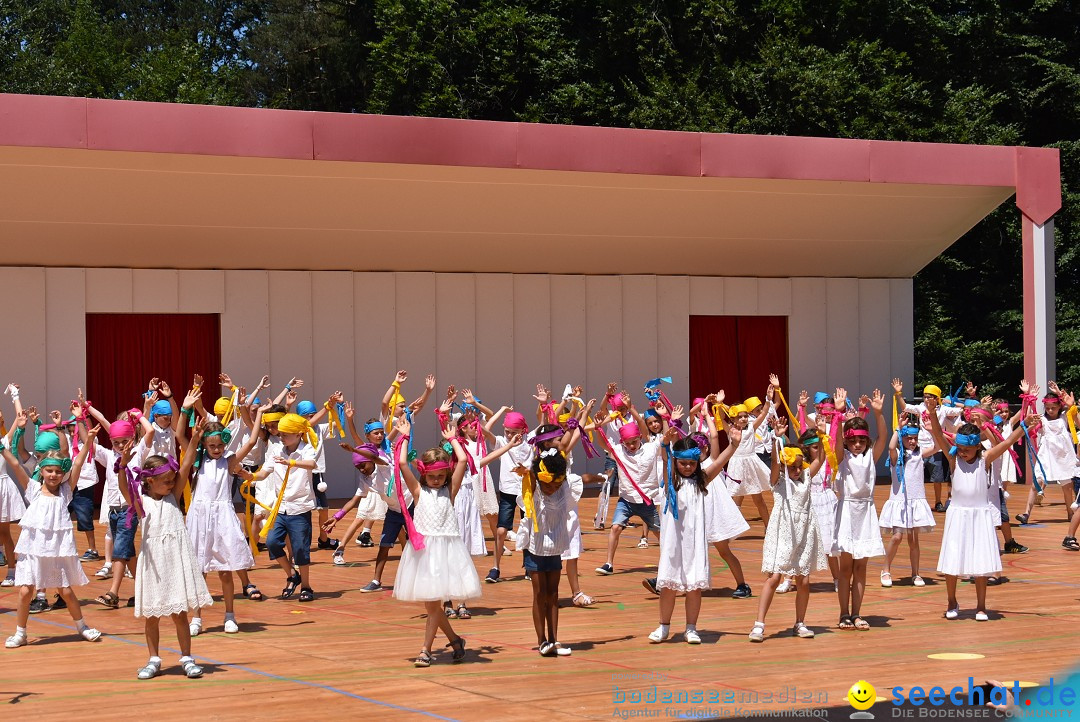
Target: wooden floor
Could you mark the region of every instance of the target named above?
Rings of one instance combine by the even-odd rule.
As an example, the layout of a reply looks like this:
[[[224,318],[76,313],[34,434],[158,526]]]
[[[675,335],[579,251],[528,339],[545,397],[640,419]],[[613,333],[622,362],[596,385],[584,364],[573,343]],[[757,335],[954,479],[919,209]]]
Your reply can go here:
[[[237,602],[241,634],[224,635],[220,603],[203,614],[209,628],[193,645],[208,674],[190,681],[179,674],[172,625],[162,624],[165,673],[153,681],[137,681],[134,673],[147,659],[141,622],[128,609],[108,610],[90,600],[83,606],[87,621],[107,634],[96,644],[78,639],[67,611],[52,611],[30,617],[30,646],[0,652],[0,701],[7,716],[56,719],[112,717],[149,712],[163,719],[184,717],[298,719],[360,714],[382,719],[600,719],[644,707],[620,701],[638,693],[701,694],[708,704],[674,701],[667,712],[691,716],[710,711],[723,716],[806,704],[845,705],[846,690],[860,678],[869,681],[883,698],[891,687],[967,685],[967,678],[1036,681],[1061,673],[1072,661],[1068,640],[1080,616],[1079,555],[1061,549],[1066,509],[1059,499],[1036,509],[1032,519],[1045,522],[1014,529],[1030,553],[1004,556],[1006,584],[990,589],[991,622],[973,620],[974,588],[960,585],[961,619],[946,622],[944,582],[934,572],[941,531],[922,536],[925,588],[911,587],[905,545],[893,570],[898,583],[889,590],[878,586],[880,559],[871,560],[865,615],[873,625],[871,632],[837,632],[838,604],[827,572],[814,582],[807,622],[819,636],[809,641],[791,637],[794,595],[778,596],[770,612],[765,644],[750,644],[746,636],[757,615],[762,527],[759,520],[733,545],[756,595],[752,600],[732,599],[733,579],[714,551],[713,590],[706,593],[699,625],[704,644],[691,648],[677,634],[666,644],[650,645],[646,638],[658,622],[658,602],[639,583],[654,570],[659,548],[636,549],[637,530],[624,533],[613,577],[600,577],[592,570],[604,561],[607,534],[590,530],[595,499],[582,499],[585,551],[581,561],[583,588],[598,600],[593,609],[572,608],[564,577],[559,637],[574,648],[571,658],[540,658],[534,649],[530,586],[522,579],[519,554],[503,561],[505,582],[483,585],[484,598],[472,605],[473,619],[453,622],[470,647],[466,663],[453,665],[445,652],[430,669],[414,669],[411,663],[421,645],[424,620],[418,605],[396,602],[389,592],[362,595],[358,590],[371,579],[374,550],[348,545],[349,566],[333,567],[329,551],[315,552],[311,574],[318,598],[308,605],[292,601]],[[0,589],[0,637],[13,633],[16,590]],[[263,556],[253,577],[265,592],[278,593],[283,577]],[[96,581],[76,591],[83,600],[94,599],[108,583]],[[959,660],[930,659],[934,653],[961,653],[978,657]],[[680,598],[671,628],[681,633],[684,616]],[[396,552],[383,579],[390,584],[396,567]],[[485,576],[490,560],[476,559],[478,574]],[[1013,513],[1019,510],[1022,487],[1012,498]],[[888,487],[877,487],[879,509]],[[134,593],[127,580],[121,596]],[[86,564],[88,576],[99,566]]]

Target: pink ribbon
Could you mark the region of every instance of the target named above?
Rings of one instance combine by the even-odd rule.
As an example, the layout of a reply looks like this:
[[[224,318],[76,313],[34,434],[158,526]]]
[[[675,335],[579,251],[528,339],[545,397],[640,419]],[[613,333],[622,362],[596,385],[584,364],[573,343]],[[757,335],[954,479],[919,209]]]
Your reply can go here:
[[[650,506],[654,504],[652,500],[640,487],[630,474],[621,460],[607,440],[605,435],[601,433],[601,437],[603,438],[605,443],[611,451],[611,455],[622,473],[631,484],[634,489],[641,497],[644,503]]]
[[[1021,394],[1021,421],[1025,420],[1029,414],[1037,414],[1036,397],[1031,394]],[[1038,430],[1041,426],[1041,422],[1028,428],[1028,439],[1034,454],[1038,455]]]
[[[407,442],[408,437],[402,436],[395,443],[393,451],[394,459],[394,481],[396,497],[404,519],[409,540],[415,550],[420,552],[424,547],[424,538],[416,529],[411,515],[406,504],[402,486],[403,482],[400,472],[400,454],[402,445]]]
[[[550,402],[540,405],[545,414],[549,424],[557,424],[557,417],[555,413],[553,402]]]
[[[800,434],[804,433],[807,429],[807,425],[806,410],[805,405],[799,407],[799,410],[797,419],[799,424],[799,428]]]
[[[998,429],[991,422],[986,422],[983,427],[995,440],[998,443],[1004,442],[1004,438]],[[1018,459],[1018,454],[1012,446],[1008,450],[1017,473],[1017,479],[1022,478],[1022,473]]]

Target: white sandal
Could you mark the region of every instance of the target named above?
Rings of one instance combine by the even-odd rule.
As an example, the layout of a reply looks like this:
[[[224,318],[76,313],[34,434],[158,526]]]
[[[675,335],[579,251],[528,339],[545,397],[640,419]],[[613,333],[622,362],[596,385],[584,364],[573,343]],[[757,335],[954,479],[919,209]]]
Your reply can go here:
[[[892,581],[891,572],[883,570],[880,574],[880,580],[881,586],[887,588],[891,587],[893,583]]]
[[[8,637],[5,643],[5,647],[9,649],[13,649],[27,644],[27,636],[22,633],[17,633],[9,637]]]
[[[202,629],[202,622],[201,618],[195,617],[189,624],[189,632],[191,637],[196,637],[201,633]]]
[[[793,628],[793,633],[800,638],[814,638],[816,634],[802,622],[797,622]]]
[[[751,642],[764,642],[764,635],[765,627],[764,623],[756,621],[748,637]]]
[[[574,606],[581,607],[589,607],[596,602],[593,598],[581,591],[574,595],[572,601]],[[579,604],[579,599],[581,600]]]
[[[181,660],[183,670],[187,678],[191,679],[200,678],[203,674],[203,668],[197,664],[192,658],[188,658]]]
[[[554,645],[557,656],[569,656],[572,654],[572,650],[568,647],[564,647],[560,642],[555,642]]]
[[[79,633],[84,639],[91,642],[98,641],[103,634],[95,628],[88,627]]]
[[[912,582],[913,586],[918,587],[925,587],[925,582],[921,576],[916,575],[912,578]]]
[[[160,671],[160,662],[152,661],[138,671],[137,676],[138,680],[148,680],[157,676]]]

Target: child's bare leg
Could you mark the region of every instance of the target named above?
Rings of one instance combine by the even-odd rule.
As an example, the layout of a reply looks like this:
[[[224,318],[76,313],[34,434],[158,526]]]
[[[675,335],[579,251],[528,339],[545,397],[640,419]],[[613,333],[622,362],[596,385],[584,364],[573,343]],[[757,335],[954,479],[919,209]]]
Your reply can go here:
[[[668,588],[662,588],[658,590],[659,592],[660,625],[670,625],[671,620],[676,600],[676,590]]]
[[[534,598],[532,608],[532,615],[534,626],[534,630],[537,636],[538,646],[544,643],[546,640],[544,636],[546,615],[546,611],[544,608],[546,597],[546,584],[542,574],[538,573],[531,573],[531,580]]]
[[[907,535],[909,550],[909,556],[911,564],[912,577],[920,576],[919,572],[920,554],[919,532],[916,530],[910,530]]]
[[[685,596],[685,605],[686,621],[687,627],[696,627],[700,611],[702,596],[701,590],[688,591]]]
[[[424,603],[426,613],[427,617],[426,621],[423,651],[430,653],[435,637],[440,625],[440,619],[446,619],[438,602],[429,602]]]
[[[829,555],[827,559],[832,578],[838,582],[840,574],[838,557]]]
[[[892,564],[897,554],[905,533],[893,529],[886,552],[886,562],[883,571],[891,576],[891,570]]]
[[[33,585],[25,585],[19,587],[18,605],[16,618],[17,626],[25,628],[28,623],[30,602],[34,598],[36,589]]]
[[[735,580],[737,585],[745,584],[745,580],[741,563],[730,548],[729,539],[723,541],[714,543],[714,546],[721,557],[728,566]]]
[[[957,585],[957,577],[953,575],[946,575],[946,585],[948,609],[956,609],[959,607],[956,595]]]
[[[144,628],[147,646],[150,656],[160,658],[159,648],[160,630],[159,626],[160,621],[160,617],[145,617]]]
[[[566,576],[573,596],[576,597],[581,591],[578,572],[578,559],[567,559],[565,563],[566,571]]]
[[[810,584],[808,575],[795,576],[796,592],[796,623],[805,622],[807,608],[810,595]]]
[[[766,579],[759,601],[759,608],[757,621],[764,622],[774,596],[775,591],[782,579],[782,575],[778,573],[774,573]]]
[[[750,496],[751,497],[764,524],[767,528],[769,520],[769,512],[761,493]]]
[[[851,589],[853,566],[854,561],[851,555],[846,552],[842,552],[839,557],[839,563],[838,596],[841,616],[846,616],[850,614]]]
[[[984,576],[979,576],[975,577],[974,584],[976,589],[977,603],[977,607],[976,611],[986,612],[986,599],[988,578]]]
[[[853,568],[851,596],[852,598],[852,612],[855,616],[859,616],[865,591],[868,559],[865,558],[853,560]]]
[[[181,612],[170,616],[175,626],[179,646],[181,651],[181,656],[186,657],[191,656],[191,637],[189,627],[189,622],[187,612]]]
[[[78,597],[69,586],[58,589],[58,595],[65,601],[69,613],[74,622],[78,622],[82,620],[83,616],[80,603]]]
[[[234,607],[235,591],[232,573],[227,571],[219,572],[219,580],[221,584],[226,615],[234,613]]]
[[[558,598],[559,583],[561,575],[559,570],[554,571],[540,572],[542,576],[546,577],[547,589],[546,612],[546,619],[548,628],[550,635],[550,641],[555,642],[558,638],[558,619],[559,615]]]
[[[618,546],[619,538],[624,528],[623,526],[613,524],[609,534],[608,547],[607,564],[613,565],[614,556]]]

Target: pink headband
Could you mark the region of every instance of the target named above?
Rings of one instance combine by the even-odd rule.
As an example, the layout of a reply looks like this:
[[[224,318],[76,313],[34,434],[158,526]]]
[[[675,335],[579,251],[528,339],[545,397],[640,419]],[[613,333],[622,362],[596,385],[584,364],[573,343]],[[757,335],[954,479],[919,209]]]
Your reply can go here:
[[[996,407],[999,410],[1007,411],[1011,408],[1007,402],[1004,402],[997,404]]]
[[[632,438],[640,436],[640,431],[636,422],[631,422],[620,427],[619,431],[620,441],[625,442]]]
[[[437,461],[426,464],[421,461],[417,461],[417,468],[421,475],[424,475],[430,472],[432,472],[451,469],[452,467],[450,463],[446,461]]]
[[[524,416],[518,412],[511,411],[506,413],[504,420],[504,424],[507,428],[522,429],[528,431],[529,428]]]
[[[1054,403],[1061,404],[1063,403],[1060,397],[1051,395],[1043,398],[1041,402],[1045,404],[1048,403]]]
[[[867,430],[859,429],[853,429],[845,432],[844,435],[845,438],[859,437],[869,437],[869,433]]]
[[[134,425],[129,421],[121,420],[112,423],[109,428],[109,438],[115,440],[121,438],[127,438],[134,437],[135,431]]]

